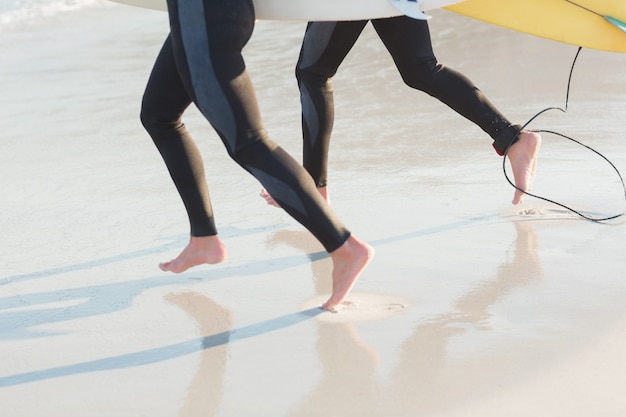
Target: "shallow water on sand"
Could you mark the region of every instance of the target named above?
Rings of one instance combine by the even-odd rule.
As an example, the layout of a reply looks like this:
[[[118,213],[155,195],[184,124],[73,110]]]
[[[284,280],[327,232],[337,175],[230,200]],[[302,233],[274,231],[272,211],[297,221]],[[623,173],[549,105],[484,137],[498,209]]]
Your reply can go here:
[[[139,104],[150,67],[168,31],[166,14],[102,2],[67,2],[50,14],[31,11],[28,18],[5,20],[10,3],[0,4],[0,78],[3,84],[0,105],[3,150],[0,154],[0,260],[0,404],[10,416],[244,416],[370,415],[423,416],[622,416],[626,406],[620,391],[626,382],[626,320],[623,248],[626,243],[623,220],[603,225],[583,221],[557,206],[530,197],[521,208],[508,204],[513,194],[486,134],[433,99],[405,87],[383,47],[369,26],[334,79],[337,114],[331,157],[331,201],[350,229],[374,245],[378,254],[357,284],[347,321],[320,314],[314,303],[330,292],[330,265],[318,243],[279,210],[267,207],[257,196],[260,186],[231,162],[217,138],[193,109],[185,120],[202,148],[218,224],[231,253],[228,262],[175,275],[160,273],[157,262],[173,257],[186,242],[188,224],[161,160],[138,122]],[[547,106],[564,106],[568,73],[577,48],[496,28],[444,12],[432,13],[431,30],[439,61],[467,74],[510,119],[522,123]],[[626,169],[626,148],[621,138],[626,114],[626,56],[583,50],[574,71],[568,113],[549,112],[530,127],[561,131],[601,151],[621,170]],[[260,22],[245,52],[267,128],[273,138],[298,158],[300,151],[299,105],[293,71],[304,26],[301,22]],[[624,192],[614,171],[588,150],[562,139],[546,137],[534,191],[591,213],[610,214],[624,211]]]

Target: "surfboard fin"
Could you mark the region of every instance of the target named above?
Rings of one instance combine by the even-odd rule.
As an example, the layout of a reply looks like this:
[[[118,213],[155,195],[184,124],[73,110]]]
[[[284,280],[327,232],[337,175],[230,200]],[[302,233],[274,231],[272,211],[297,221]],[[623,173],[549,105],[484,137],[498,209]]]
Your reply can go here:
[[[432,18],[427,15],[421,10],[422,0],[388,0],[389,3],[397,10],[403,14],[410,17],[415,19],[426,20]]]
[[[626,33],[626,23],[623,22],[619,20],[609,16],[604,16],[605,19],[612,24],[621,30]]]

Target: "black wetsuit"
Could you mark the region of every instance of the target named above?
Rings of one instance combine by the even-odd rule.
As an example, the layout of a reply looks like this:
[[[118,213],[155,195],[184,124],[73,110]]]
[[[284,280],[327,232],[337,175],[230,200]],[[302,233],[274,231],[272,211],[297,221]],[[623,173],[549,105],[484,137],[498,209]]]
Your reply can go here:
[[[433,51],[427,22],[402,16],[393,18],[371,20],[373,27],[391,55],[404,81],[408,86],[425,92],[438,99],[463,116],[475,123],[494,139],[493,146],[501,156],[509,144],[514,141],[521,127],[510,123],[467,77],[438,63]],[[303,143],[303,164],[312,176],[318,187],[327,186],[327,157],[334,116],[333,97],[331,80],[340,65],[357,40],[368,20],[341,22],[310,22],[307,27],[296,69],[302,104]]]
[[[207,236],[217,234],[205,179],[202,158],[194,142],[181,120],[182,114],[191,103],[195,104],[217,132],[227,149],[228,153],[238,164],[257,178],[286,211],[313,233],[330,253],[348,240],[349,233],[324,202],[307,172],[281,148],[269,139],[263,127],[253,87],[247,73],[241,51],[252,34],[255,18],[252,0],[168,0],[171,33],[158,56],[144,94],[142,105],[141,120],[161,154],[186,208],[190,220],[192,236]]]

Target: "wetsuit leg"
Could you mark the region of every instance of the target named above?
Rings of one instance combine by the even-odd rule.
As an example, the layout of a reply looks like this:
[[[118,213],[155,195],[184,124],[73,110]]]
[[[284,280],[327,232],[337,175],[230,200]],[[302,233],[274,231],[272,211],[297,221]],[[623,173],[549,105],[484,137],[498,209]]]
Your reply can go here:
[[[315,235],[329,252],[339,248],[349,237],[349,232],[340,222],[316,190],[313,182],[305,170],[281,148],[271,141],[263,128],[254,90],[248,75],[241,52],[252,33],[255,17],[251,0],[168,0],[168,6],[173,45],[174,55],[182,82],[192,100],[220,136],[230,156],[242,167],[256,177],[281,206],[293,217]]]
[[[394,18],[373,20],[372,24],[391,55],[405,83],[411,87],[425,92],[438,99],[461,115],[473,122],[494,139],[494,147],[501,155],[508,145],[514,141],[521,127],[513,124],[506,119],[477,87],[464,75],[437,62],[432,46],[428,25],[426,21],[414,19],[404,16]]]
[[[152,138],[165,163],[187,211],[192,236],[208,236],[217,234],[206,181],[202,157],[195,143],[182,122],[181,118],[184,111],[192,102],[181,81],[174,59],[171,39],[168,36],[155,63],[143,96],[141,114],[142,123]]]
[[[337,22],[310,22],[307,26],[296,69],[296,76],[300,92],[302,113],[303,151],[303,165],[313,178],[317,187],[323,187],[327,185],[327,166],[329,146],[334,119],[334,103],[332,85],[332,78],[348,53],[351,49],[368,21]]]

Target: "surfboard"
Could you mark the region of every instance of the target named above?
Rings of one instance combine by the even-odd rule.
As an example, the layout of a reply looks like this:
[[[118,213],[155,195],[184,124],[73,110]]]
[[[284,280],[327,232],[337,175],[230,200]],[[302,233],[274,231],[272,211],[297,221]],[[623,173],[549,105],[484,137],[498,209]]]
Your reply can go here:
[[[479,20],[537,36],[586,48],[596,49],[605,51],[626,53],[626,0],[467,0],[463,2],[445,7],[445,9]]]
[[[345,20],[358,20],[393,17],[405,14],[415,18],[425,19],[429,17],[424,12],[456,3],[463,0],[253,0],[257,19],[266,20],[334,21]],[[110,0],[115,2],[134,6],[163,11],[167,10],[166,0]]]

